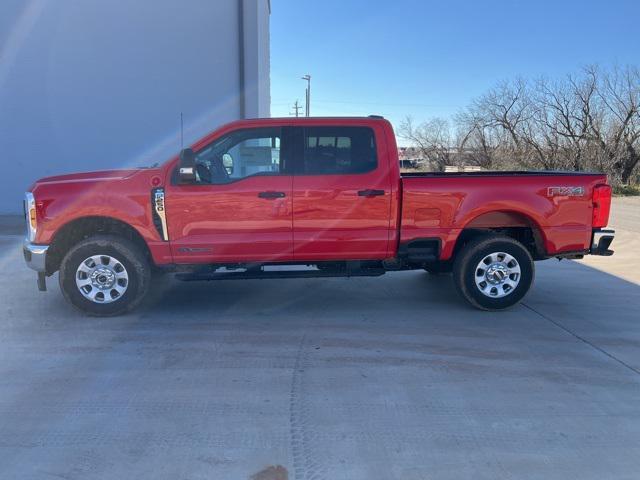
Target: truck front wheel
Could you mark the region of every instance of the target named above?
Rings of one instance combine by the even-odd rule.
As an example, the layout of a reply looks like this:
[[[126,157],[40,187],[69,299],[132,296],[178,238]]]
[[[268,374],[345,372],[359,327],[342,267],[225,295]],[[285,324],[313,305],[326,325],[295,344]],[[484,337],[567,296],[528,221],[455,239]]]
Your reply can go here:
[[[483,236],[469,242],[459,253],[454,262],[453,277],[456,288],[465,300],[475,307],[484,310],[500,310],[513,306],[522,300],[532,285],[534,277],[534,263],[529,251],[519,242],[509,237],[503,236]]]
[[[150,266],[146,256],[136,244],[122,237],[107,235],[99,235],[83,240],[71,248],[62,260],[59,273],[59,283],[65,298],[78,309],[92,316],[113,316],[125,313],[139,305],[148,290],[151,274]]]

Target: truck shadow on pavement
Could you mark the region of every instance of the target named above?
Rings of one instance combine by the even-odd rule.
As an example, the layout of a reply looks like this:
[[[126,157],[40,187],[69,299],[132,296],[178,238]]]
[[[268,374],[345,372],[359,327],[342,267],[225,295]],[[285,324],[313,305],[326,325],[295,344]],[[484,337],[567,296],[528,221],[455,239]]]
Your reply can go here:
[[[382,306],[384,312],[396,315],[408,310],[418,309],[420,313],[443,311],[495,316],[510,312],[482,312],[469,307],[456,293],[450,275],[433,275],[417,272],[390,273],[380,278],[260,280],[197,282],[182,282],[164,278],[141,309],[144,316],[166,315],[174,313],[181,315],[223,313],[261,314],[282,312],[299,314],[318,313],[329,315],[356,311],[362,314],[372,313]],[[549,310],[555,314],[597,319],[604,315],[608,318],[623,316],[640,308],[640,286],[634,283],[576,262],[562,262],[548,261],[537,264],[536,281],[523,303]]]
[[[540,352],[547,348],[551,358],[568,348],[576,349],[594,360],[615,368],[623,368],[635,378],[640,380],[640,324],[637,320],[640,309],[640,285],[576,262],[549,261],[538,263],[536,282],[530,293],[520,305],[503,312],[482,312],[469,306],[456,294],[449,275],[432,276],[424,272],[392,273],[380,278],[236,281],[200,283],[165,282],[164,288],[145,307],[136,320],[165,329],[167,324],[194,323],[205,330],[232,329],[235,335],[247,334],[250,343],[263,335],[283,335],[291,342],[299,336],[333,339],[337,332],[360,332],[364,336],[407,336],[427,342],[428,349],[460,355],[457,361],[445,362],[448,368],[475,368],[476,360],[523,354],[519,349],[538,348]],[[385,356],[385,341],[392,352],[397,342],[389,338],[380,342],[380,355]],[[500,346],[501,337],[507,345],[514,341],[521,346],[516,348]],[[455,346],[462,337],[470,343],[464,347]],[[402,364],[402,358],[393,356],[388,361]],[[488,349],[481,347],[487,341],[494,346]],[[416,347],[408,344],[409,351]]]

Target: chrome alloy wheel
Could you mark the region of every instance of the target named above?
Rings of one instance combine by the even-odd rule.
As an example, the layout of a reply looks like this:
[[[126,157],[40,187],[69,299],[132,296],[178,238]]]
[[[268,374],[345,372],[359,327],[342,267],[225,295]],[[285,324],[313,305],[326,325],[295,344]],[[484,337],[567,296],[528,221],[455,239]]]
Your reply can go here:
[[[475,283],[480,292],[486,296],[492,298],[502,298],[512,293],[519,284],[521,276],[521,271],[519,263],[513,256],[503,252],[495,252],[484,257],[478,264],[475,270]]]
[[[77,287],[84,297],[93,302],[101,304],[111,303],[121,298],[127,290],[129,282],[128,272],[120,261],[108,255],[95,255],[84,260],[77,269],[75,279]]]

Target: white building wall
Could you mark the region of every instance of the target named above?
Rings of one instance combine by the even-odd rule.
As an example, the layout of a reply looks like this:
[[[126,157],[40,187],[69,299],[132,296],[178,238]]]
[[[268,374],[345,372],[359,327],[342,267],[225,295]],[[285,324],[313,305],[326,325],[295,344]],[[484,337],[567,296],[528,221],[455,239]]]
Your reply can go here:
[[[1,0],[0,5],[0,184],[0,214],[20,212],[23,193],[33,180],[48,175],[71,172],[142,165],[163,161],[179,150],[180,111],[185,115],[185,144],[193,141],[222,123],[243,117],[269,116],[269,0],[190,0],[186,2],[171,0]]]
[[[243,0],[244,14],[244,25],[245,41],[250,45],[255,45],[257,48],[245,49],[245,58],[246,98],[246,118],[270,117],[270,38],[269,22],[271,5],[269,1]]]

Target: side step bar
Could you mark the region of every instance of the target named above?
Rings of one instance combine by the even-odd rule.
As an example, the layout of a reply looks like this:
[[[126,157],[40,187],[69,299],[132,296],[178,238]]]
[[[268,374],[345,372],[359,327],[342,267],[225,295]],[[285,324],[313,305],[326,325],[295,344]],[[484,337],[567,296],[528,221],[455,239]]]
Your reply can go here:
[[[250,269],[242,272],[184,273],[176,274],[176,279],[183,281],[205,281],[228,280],[263,279],[285,279],[329,277],[375,277],[384,275],[387,271],[382,269],[338,270],[269,270],[267,271]]]

